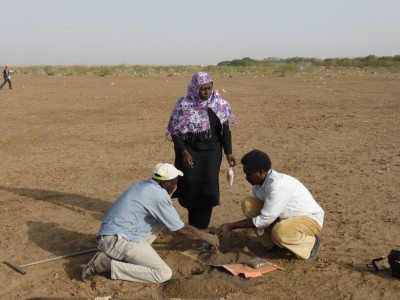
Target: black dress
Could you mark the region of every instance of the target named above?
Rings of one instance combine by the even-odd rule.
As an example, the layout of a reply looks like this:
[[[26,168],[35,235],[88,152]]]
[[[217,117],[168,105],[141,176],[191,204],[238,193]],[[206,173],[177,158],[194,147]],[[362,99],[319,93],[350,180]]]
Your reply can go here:
[[[187,139],[185,140],[177,136],[172,137],[174,143],[175,157],[175,165],[178,169],[183,171],[184,176],[179,178],[176,190],[172,197],[177,198],[180,204],[184,207],[189,209],[194,208],[211,208],[219,204],[219,174],[222,158],[222,150],[227,154],[232,154],[232,141],[231,132],[228,123],[222,125],[214,112],[208,108],[208,114],[210,122],[211,136],[208,140],[203,141]],[[184,167],[182,151],[185,149],[192,155],[194,163],[194,168]]]

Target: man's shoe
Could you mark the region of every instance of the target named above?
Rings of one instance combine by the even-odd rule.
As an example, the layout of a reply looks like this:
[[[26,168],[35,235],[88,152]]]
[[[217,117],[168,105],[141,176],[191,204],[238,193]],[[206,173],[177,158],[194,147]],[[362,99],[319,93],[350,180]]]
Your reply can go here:
[[[87,264],[82,271],[82,279],[85,283],[89,283],[94,275],[105,272],[110,271],[111,267],[111,258],[110,258],[103,252],[97,252]]]
[[[315,236],[315,243],[311,251],[310,256],[308,260],[309,261],[315,261],[318,255],[320,249],[321,243],[320,238],[317,236]]]
[[[91,259],[83,269],[82,272],[82,279],[85,283],[89,283],[91,280],[93,276],[97,274],[97,271],[95,266],[94,261],[101,252],[97,252]]]

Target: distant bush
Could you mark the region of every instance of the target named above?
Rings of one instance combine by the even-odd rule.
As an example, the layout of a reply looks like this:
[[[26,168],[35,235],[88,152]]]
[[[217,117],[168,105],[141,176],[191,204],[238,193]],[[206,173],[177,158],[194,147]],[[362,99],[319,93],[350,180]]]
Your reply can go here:
[[[142,65],[137,65],[91,66],[78,65],[74,66],[42,66],[12,67],[16,74],[22,74],[56,76],[143,76],[162,75],[171,76],[179,74],[193,74],[200,71],[203,71],[222,76],[245,75],[250,74],[256,76],[270,75],[281,76],[286,76],[290,74],[304,72],[314,72],[323,69],[335,69],[339,71],[355,69],[367,72],[378,72],[383,73],[385,72],[400,73],[400,55],[378,57],[374,55],[370,55],[365,57],[351,58],[330,58],[324,59],[295,57],[283,59],[282,58],[270,57],[260,60],[256,60],[249,57],[227,61],[223,61],[215,65],[164,65],[160,66]]]
[[[248,66],[257,65],[259,61],[249,58],[250,57],[246,57],[242,59],[237,59],[230,61],[226,61],[218,63],[217,66],[241,66],[239,67]]]
[[[289,73],[303,71],[315,70],[315,67],[334,68],[338,67],[351,68],[358,68],[367,69],[375,68],[377,71],[382,70],[394,72],[400,72],[400,54],[392,57],[388,56],[378,57],[374,55],[370,55],[366,57],[350,58],[330,58],[324,59],[296,57],[284,59],[276,58],[272,57],[261,60],[256,60],[246,57],[240,60],[236,59],[231,61],[224,61],[217,64],[217,66],[228,66],[232,67],[243,66],[259,66],[257,67],[268,66],[274,68],[273,74]]]
[[[290,63],[286,64],[283,64],[275,68],[273,72],[274,74],[278,74],[282,76],[286,76],[287,74],[294,73],[298,72],[300,67],[298,66],[300,65],[293,62]]]

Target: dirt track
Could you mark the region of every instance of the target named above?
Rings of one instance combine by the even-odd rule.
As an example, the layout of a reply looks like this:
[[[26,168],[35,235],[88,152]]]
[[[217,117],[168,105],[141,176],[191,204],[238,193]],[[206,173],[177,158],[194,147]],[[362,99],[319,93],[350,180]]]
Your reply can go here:
[[[326,212],[325,225],[322,236],[323,247],[316,263],[306,263],[287,254],[264,254],[252,231],[237,231],[222,242],[220,259],[229,262],[241,262],[252,257],[241,250],[246,245],[256,254],[284,267],[286,271],[274,271],[258,278],[246,279],[206,265],[203,261],[194,261],[179,252],[199,246],[167,232],[156,241],[155,246],[174,271],[173,280],[160,286],[110,280],[104,276],[96,276],[90,286],[80,281],[80,273],[90,254],[55,261],[25,268],[28,274],[22,275],[0,263],[0,299],[21,299],[33,297],[83,297],[108,296],[125,299],[195,298],[251,299],[396,299],[400,289],[400,280],[392,278],[388,272],[372,274],[364,265],[395,248],[400,249],[399,229],[400,225],[400,76],[393,74],[350,74],[322,72],[288,77],[248,76],[214,77],[215,87],[231,103],[240,123],[233,128],[234,155],[238,158],[251,149],[258,148],[269,153],[275,169],[298,178],[308,187]],[[164,139],[165,128],[173,105],[185,92],[191,75],[142,77],[38,77],[17,74],[13,79],[14,90],[0,90],[0,259],[18,265],[95,247],[94,239],[104,214],[119,194],[133,182],[148,177],[152,166],[159,161],[173,161],[173,146]],[[213,228],[224,222],[241,218],[239,202],[251,192],[240,167],[236,168],[235,183],[230,189],[226,183],[227,162],[223,161],[221,172],[221,189],[222,205],[216,208],[212,220]],[[179,212],[186,221],[185,211],[176,203]]]

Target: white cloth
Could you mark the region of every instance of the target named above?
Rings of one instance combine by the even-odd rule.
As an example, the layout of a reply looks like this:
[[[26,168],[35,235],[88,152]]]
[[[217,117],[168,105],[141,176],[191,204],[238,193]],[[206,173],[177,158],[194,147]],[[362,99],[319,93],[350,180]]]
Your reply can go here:
[[[252,219],[253,223],[258,229],[258,234],[262,234],[264,229],[274,222],[278,217],[283,220],[289,218],[302,216],[312,218],[322,227],[323,225],[324,213],[323,209],[319,206],[307,188],[297,179],[288,175],[280,173],[274,170],[270,170],[265,180],[262,185],[253,185],[253,195],[264,202],[264,204],[260,214]]]

